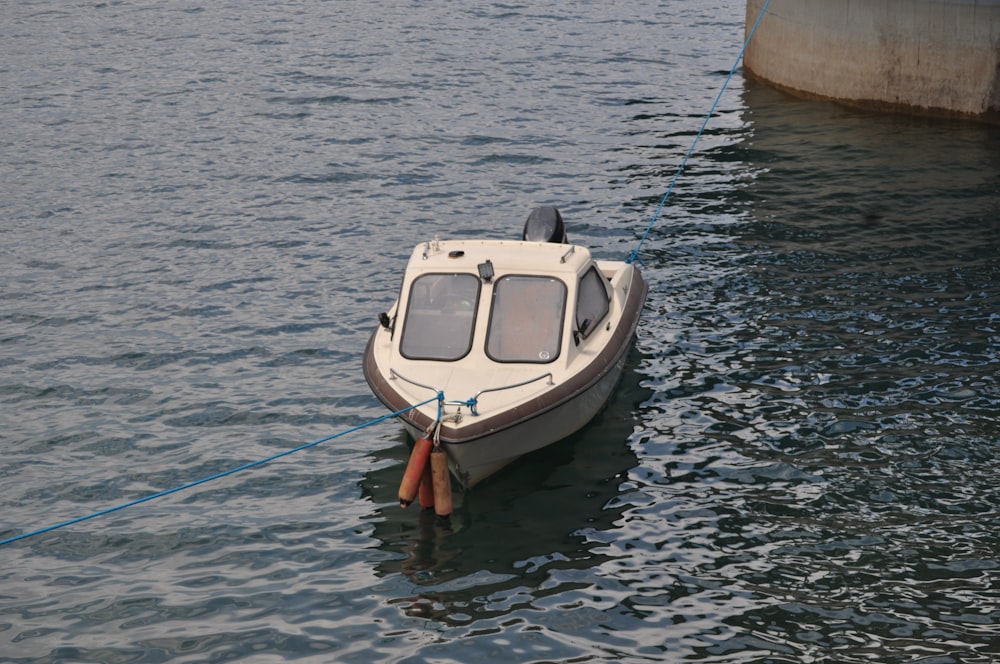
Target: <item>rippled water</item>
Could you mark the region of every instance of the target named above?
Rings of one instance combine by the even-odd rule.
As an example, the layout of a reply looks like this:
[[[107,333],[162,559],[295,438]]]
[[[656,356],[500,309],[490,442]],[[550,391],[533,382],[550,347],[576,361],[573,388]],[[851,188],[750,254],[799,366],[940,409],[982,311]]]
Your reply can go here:
[[[1000,135],[994,127],[873,115],[788,98],[737,76],[645,246],[642,261],[651,290],[635,350],[615,399],[590,427],[462,496],[450,525],[397,506],[394,496],[406,454],[401,426],[388,421],[265,465],[135,507],[0,547],[0,655],[12,662],[304,661],[737,662],[989,662],[1000,660],[999,388],[1000,315]],[[360,357],[376,314],[390,302],[411,245],[436,235],[514,237],[533,204],[556,203],[569,221],[571,236],[616,259],[633,249],[730,68],[742,39],[743,4],[735,1],[547,4],[298,2],[282,3],[35,2],[12,3],[0,25],[0,277],[0,499],[0,539],[84,515],[272,455],[384,415],[361,378]]]

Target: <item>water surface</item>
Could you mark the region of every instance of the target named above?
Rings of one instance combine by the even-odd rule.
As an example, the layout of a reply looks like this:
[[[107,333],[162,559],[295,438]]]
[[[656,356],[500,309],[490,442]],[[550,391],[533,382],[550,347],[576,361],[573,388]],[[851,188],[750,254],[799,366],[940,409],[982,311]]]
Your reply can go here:
[[[1000,138],[993,127],[862,113],[789,98],[736,76],[640,256],[651,293],[622,384],[606,410],[589,427],[462,496],[448,525],[396,505],[395,495],[406,454],[402,427],[388,421],[225,479],[0,548],[0,652],[12,662],[396,661],[645,662],[991,662],[999,658],[1000,575],[997,360],[1000,342]],[[556,204],[568,220],[570,236],[606,258],[624,258],[635,246],[740,49],[744,6],[736,1],[581,4],[293,2],[289,3],[34,2],[12,4],[0,26],[0,216],[0,411],[2,538],[74,518],[282,452],[384,415],[360,374],[361,356],[376,315],[390,304],[412,245],[437,237],[515,237],[533,205]]]

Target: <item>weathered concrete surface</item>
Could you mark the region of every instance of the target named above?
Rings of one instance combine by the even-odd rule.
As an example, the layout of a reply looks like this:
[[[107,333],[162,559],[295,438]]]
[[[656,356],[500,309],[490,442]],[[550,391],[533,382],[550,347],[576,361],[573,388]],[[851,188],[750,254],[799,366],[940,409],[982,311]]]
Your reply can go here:
[[[744,56],[744,72],[794,94],[829,99],[852,105],[936,115],[957,115],[1000,123],[1000,0],[773,0]],[[746,29],[750,31],[765,0],[747,0]]]

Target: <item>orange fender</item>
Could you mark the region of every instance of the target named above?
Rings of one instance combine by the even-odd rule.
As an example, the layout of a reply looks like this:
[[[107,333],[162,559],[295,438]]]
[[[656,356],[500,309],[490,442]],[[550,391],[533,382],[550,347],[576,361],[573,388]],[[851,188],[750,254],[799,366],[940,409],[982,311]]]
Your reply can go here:
[[[418,494],[420,506],[424,509],[429,509],[434,507],[434,495],[432,473],[431,465],[429,462],[425,467],[419,486]]]
[[[413,502],[418,493],[418,488],[425,471],[433,444],[429,438],[423,437],[416,441],[413,448],[399,488],[398,495],[401,507],[407,507]]]
[[[430,462],[433,483],[434,505],[436,514],[441,517],[446,517],[451,515],[453,508],[451,481],[449,472],[447,455],[443,447],[439,445],[433,449],[430,455]]]

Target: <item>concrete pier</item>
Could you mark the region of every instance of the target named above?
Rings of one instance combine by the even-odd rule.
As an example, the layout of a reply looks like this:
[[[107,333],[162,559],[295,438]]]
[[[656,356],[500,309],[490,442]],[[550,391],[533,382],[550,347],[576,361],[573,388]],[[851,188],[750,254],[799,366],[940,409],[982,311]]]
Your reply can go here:
[[[961,116],[1000,124],[1000,0],[772,0],[766,13],[744,56],[744,72],[795,95],[828,99],[855,106],[932,115]],[[751,30],[765,0],[747,0],[746,29]]]

